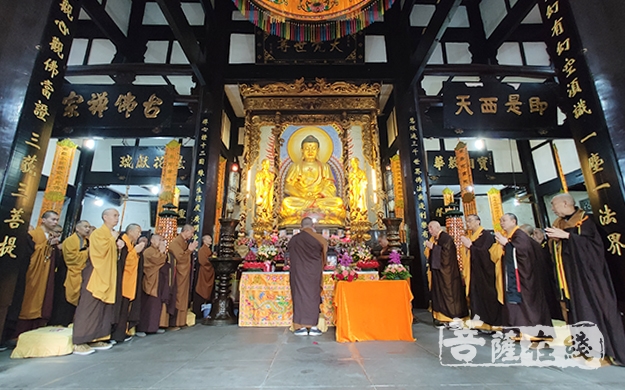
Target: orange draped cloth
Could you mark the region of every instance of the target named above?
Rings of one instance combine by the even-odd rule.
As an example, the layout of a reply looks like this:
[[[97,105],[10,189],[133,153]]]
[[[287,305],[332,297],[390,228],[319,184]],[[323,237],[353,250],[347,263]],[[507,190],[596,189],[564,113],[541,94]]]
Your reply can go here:
[[[139,261],[139,256],[134,249],[134,245],[126,234],[121,237],[127,247],[127,254],[122,277],[122,296],[129,299],[131,301],[135,299],[136,292],[137,276]]]
[[[112,230],[103,224],[101,227],[93,231],[90,237],[89,258],[93,266],[93,270],[87,284],[86,289],[97,299],[108,304],[114,304],[115,300],[117,279],[117,258],[118,254],[116,240],[112,233]]]
[[[26,275],[26,284],[23,301],[19,317],[19,319],[28,320],[41,318],[44,299],[46,291],[50,269],[50,263],[49,259],[51,248],[43,228],[40,226],[29,232],[35,244],[35,249],[30,258],[29,266]]]
[[[67,275],[64,283],[66,298],[68,302],[75,306],[78,305],[82,280],[82,271],[86,264],[88,256],[87,240],[79,237],[77,233],[74,233],[65,240],[62,245],[63,259],[65,261],[67,268]]]
[[[338,342],[350,342],[372,340],[393,340],[414,341],[412,333],[412,313],[411,302],[413,298],[408,281],[395,281],[384,280],[380,281],[356,281],[352,282],[338,281],[333,302],[336,308],[335,320],[336,324],[336,338]]]

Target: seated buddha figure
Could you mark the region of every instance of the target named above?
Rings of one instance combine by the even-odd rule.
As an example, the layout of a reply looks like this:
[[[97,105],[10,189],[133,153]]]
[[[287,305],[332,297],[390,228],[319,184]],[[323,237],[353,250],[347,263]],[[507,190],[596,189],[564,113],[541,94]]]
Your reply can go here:
[[[344,225],[345,211],[342,199],[337,196],[337,190],[329,164],[319,161],[318,157],[319,147],[319,140],[310,134],[301,142],[301,160],[293,163],[289,168],[285,178],[284,191],[285,195],[281,204],[280,219],[282,225],[290,225],[299,224],[304,216],[310,216],[317,219],[317,224],[324,225]]]

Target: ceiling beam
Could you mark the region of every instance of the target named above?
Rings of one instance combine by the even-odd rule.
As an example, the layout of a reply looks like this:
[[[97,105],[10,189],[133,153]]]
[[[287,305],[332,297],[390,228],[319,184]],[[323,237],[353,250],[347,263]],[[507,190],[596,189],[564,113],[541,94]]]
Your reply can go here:
[[[131,48],[130,42],[126,36],[117,25],[106,11],[104,7],[96,0],[83,0],[81,3],[83,9],[102,32],[116,47],[119,53],[125,57],[128,61],[137,61],[136,54]]]
[[[487,40],[488,50],[496,54],[499,48],[517,28],[536,4],[538,0],[518,0],[504,18],[490,35]],[[542,33],[542,29],[538,29],[541,33]]]
[[[156,0],[170,27],[175,37],[179,42],[190,63],[199,84],[206,85],[208,80],[207,74],[205,72],[206,68],[204,55],[196,37],[182,10],[180,0]]]
[[[418,43],[417,47],[410,58],[410,65],[411,73],[408,78],[409,82],[409,88],[414,87],[418,81],[431,55],[435,49],[437,44],[440,40],[454,15],[462,0],[441,0],[437,5],[435,11]]]

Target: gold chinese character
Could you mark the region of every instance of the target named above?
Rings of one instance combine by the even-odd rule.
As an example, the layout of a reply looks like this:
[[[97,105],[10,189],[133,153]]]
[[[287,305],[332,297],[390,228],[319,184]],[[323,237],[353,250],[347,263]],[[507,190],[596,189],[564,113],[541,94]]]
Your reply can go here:
[[[18,257],[12,252],[16,249],[16,237],[13,237],[5,236],[4,241],[0,243],[0,258],[6,256],[4,255],[9,255],[9,257],[14,258]]]
[[[24,213],[24,209],[22,208],[18,208],[20,209],[13,208],[10,212],[12,216],[8,219],[4,220],[4,222],[9,224],[10,229],[15,229],[19,227],[21,223],[24,223],[24,220],[21,219],[22,214]]]
[[[605,204],[603,209],[599,210],[600,215],[599,219],[600,223],[604,226],[613,223],[618,223],[616,218],[615,217],[617,213],[613,211],[609,208],[607,204]]]
[[[204,169],[201,169],[197,171],[197,175],[200,177],[201,177],[205,176]]]
[[[73,21],[73,18],[72,14],[73,10],[73,6],[69,3],[69,0],[62,0],[60,4],[61,13],[62,12],[66,15],[69,21]]]
[[[414,159],[413,162],[416,166],[420,165],[420,159]]]
[[[201,211],[200,208],[200,204],[196,204],[194,207],[193,211],[195,212],[199,212]]]
[[[205,164],[205,160],[204,158],[200,158],[199,160],[198,158],[198,165],[202,166],[203,165]]]
[[[577,119],[583,115],[586,114],[592,114],[592,112],[586,105],[586,101],[580,98],[579,102],[574,105],[573,112],[575,119]]]
[[[424,195],[420,193],[419,195],[418,193],[417,199],[421,201],[424,200]]]
[[[421,224],[420,224],[422,229],[426,229],[427,227],[427,222],[423,221],[422,220]],[[442,208],[439,208],[440,211],[441,209],[441,217],[442,215]],[[438,213],[438,210],[437,211]]]
[[[422,220],[426,219],[427,215],[425,212],[420,212],[419,215]]]
[[[540,97],[531,97],[529,100],[530,113],[534,113],[538,112],[541,117],[548,107],[548,102],[542,101],[541,102]]]
[[[35,104],[35,108],[33,112],[36,117],[44,122],[46,122],[46,117],[50,115],[48,111],[48,106],[45,104],[40,101],[42,100],[38,100]]]
[[[573,65],[575,64],[576,60],[573,58],[567,59],[569,58],[565,59],[566,62],[562,70],[566,75],[567,78],[571,76],[576,70]]]
[[[487,97],[483,98],[479,98],[479,101],[482,102],[481,107],[481,112],[484,114],[496,114],[497,112],[497,106],[498,98],[496,97]]]
[[[338,38],[336,38],[333,43],[330,43],[330,52],[336,50],[340,52],[344,52],[338,46],[340,43]]]
[[[144,168],[149,169],[149,156],[143,155],[140,154],[137,159],[137,164],[136,162],[135,168]]]
[[[412,139],[417,140],[418,138],[416,133],[410,133],[410,139]]]
[[[38,144],[40,135],[36,133],[32,132],[31,134],[32,134],[30,141],[25,141],[25,145],[26,144],[40,150],[41,148]]]
[[[433,166],[440,171],[443,169],[441,168],[445,166],[445,164],[444,157],[441,155],[439,155],[435,157],[435,160]]]
[[[196,188],[196,192],[197,194],[201,194],[203,192],[201,187],[199,186],[197,187]]]
[[[70,31],[64,21],[60,20],[55,20],[54,22],[58,27],[60,32],[65,36],[69,35],[70,33]]]
[[[201,178],[199,178],[196,180],[196,184],[200,185],[204,185],[205,184],[204,181],[203,182]]]
[[[456,157],[454,156],[450,156],[448,162],[448,168],[451,169],[455,169],[457,168],[457,164]]]
[[[117,100],[114,105],[118,108],[119,113],[125,112],[125,117],[128,118],[130,117],[131,113],[139,104],[135,101],[136,97],[130,92],[126,92],[128,93],[125,95],[120,94]]]
[[[416,175],[421,175],[422,173],[421,169],[419,168],[415,168],[414,173]]]
[[[39,84],[42,86],[41,94],[49,100],[51,96],[51,95],[54,91],[53,85],[51,81],[49,80],[45,80]]]
[[[552,33],[551,37],[562,35],[560,34],[564,33],[564,28],[562,24],[563,17],[560,18],[555,20],[553,25],[551,29]]]
[[[207,139],[207,134],[202,134],[201,136],[201,140],[204,141],[208,140]]]
[[[322,47],[323,42],[312,42],[312,45],[314,49],[314,52],[318,52],[317,51],[321,52],[325,52],[325,48],[324,50]]]
[[[621,248],[625,248],[625,245],[620,242],[620,240],[621,234],[616,232],[607,236],[608,239],[610,243],[610,247],[608,249],[609,252],[614,255],[614,254],[618,254],[618,256],[621,256]]]
[[[184,219],[186,219],[186,210],[184,209],[180,209],[179,208],[178,213],[179,218]]]
[[[289,48],[288,41],[285,39],[281,39],[279,45],[278,44],[278,49],[286,53],[287,52]]]
[[[421,185],[417,185],[416,190],[417,192],[421,192],[423,191],[423,187]]]
[[[590,169],[593,174],[595,174],[603,170],[602,164],[603,165],[604,164],[604,160],[597,154],[599,153],[591,153],[590,157],[588,159],[588,164]]]
[[[89,110],[93,116],[97,114],[99,118],[103,118],[103,112],[108,110],[108,105],[109,101],[108,97],[108,92],[105,91],[101,93],[91,93],[91,99],[87,102],[89,106]]]
[[[26,184],[25,184],[21,182],[17,184],[19,185],[18,186],[17,193],[11,193],[11,195],[15,197],[19,197],[26,198]]]
[[[82,95],[78,95],[75,91],[71,91],[69,95],[62,100],[62,104],[65,106],[63,116],[71,118],[72,117],[77,117],[81,114],[77,111],[78,105],[84,102],[84,99]]]
[[[426,230],[424,230],[421,235],[422,235],[423,238],[426,239],[428,238],[428,231]]]
[[[558,42],[556,47],[556,51],[559,57],[565,51],[569,51],[570,49],[570,38],[567,38],[563,41]]]
[[[487,165],[488,161],[488,157],[484,156],[481,156],[477,158],[478,166],[479,164],[479,169],[480,171],[485,170],[483,171],[488,171],[488,167]]]
[[[179,155],[178,169],[181,170],[181,169],[184,170],[185,168],[184,164],[185,164],[186,161],[184,160],[182,154],[180,157]]]
[[[153,167],[156,169],[161,169],[163,168],[164,160],[164,156],[158,156],[154,158],[154,160]]]
[[[145,117],[150,119],[157,118],[160,112],[160,108],[158,106],[162,105],[163,103],[162,99],[158,98],[156,94],[152,94],[147,101],[143,103],[144,109],[144,113]]]
[[[455,104],[460,107],[459,108],[455,113],[455,115],[459,115],[463,110],[467,112],[469,115],[473,115],[473,111],[470,108],[471,102],[467,100],[470,98],[470,95],[459,95],[455,98],[459,101]]]
[[[553,14],[558,12],[559,10],[559,3],[560,2],[556,1],[551,5],[547,5],[546,15],[549,20]]]
[[[596,192],[602,189],[611,188],[611,187],[610,183],[602,183],[604,184],[597,185],[594,190]]]
[[[424,202],[419,202],[419,209],[425,210],[425,206]]]
[[[592,132],[580,140],[581,143],[584,143],[593,137],[597,136],[597,134],[596,132]]]
[[[20,169],[22,173],[27,173],[31,175],[32,176],[36,176],[37,172],[36,173],[36,168],[37,156],[35,155],[28,155],[24,157],[23,158],[20,165]]]
[[[132,156],[128,155],[124,156],[121,156],[120,158],[120,162],[119,167],[122,168],[127,168],[132,169],[133,165],[133,160]]]
[[[580,85],[577,77],[567,84],[567,89],[568,97],[572,98],[578,93],[584,92],[583,91]]]
[[[518,94],[511,94],[510,93],[508,102],[504,104],[508,108],[506,112],[511,112],[517,115],[522,115],[522,112],[520,111],[520,107],[523,103],[520,100],[520,95]]]
[[[306,49],[305,49],[307,42],[296,42],[295,44],[294,42],[294,47],[295,51],[300,53],[305,52],[306,52]]]
[[[63,44],[58,37],[54,36],[53,35],[52,40],[49,44],[51,51],[57,54],[60,59],[64,59],[64,54],[62,53],[64,46]]]
[[[423,182],[423,180],[420,176],[415,179],[415,183],[419,184]]]
[[[198,204],[199,203],[202,201],[202,196],[200,195],[196,195],[195,200]]]
[[[44,70],[51,73],[51,78],[54,78],[59,73],[58,68],[58,64],[56,60],[53,60],[49,58],[45,61],[44,62]]]

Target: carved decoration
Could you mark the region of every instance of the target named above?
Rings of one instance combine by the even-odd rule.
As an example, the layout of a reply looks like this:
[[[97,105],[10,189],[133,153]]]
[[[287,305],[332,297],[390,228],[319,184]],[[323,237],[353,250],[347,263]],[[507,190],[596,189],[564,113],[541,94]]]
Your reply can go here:
[[[300,78],[293,83],[274,83],[262,86],[258,84],[249,85],[245,84],[240,85],[240,93],[244,99],[254,96],[317,96],[326,95],[330,96],[334,95],[349,96],[373,96],[378,97],[380,93],[381,87],[380,83],[366,84],[366,83],[358,85],[341,81],[332,83],[325,82],[325,79],[316,78],[314,82],[305,83],[304,78]]]

